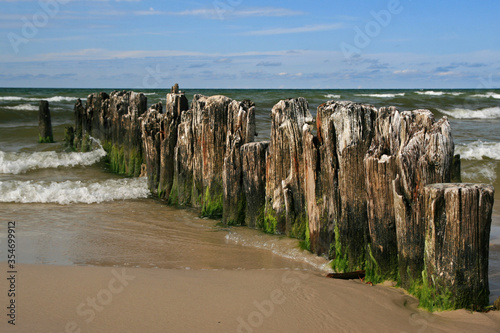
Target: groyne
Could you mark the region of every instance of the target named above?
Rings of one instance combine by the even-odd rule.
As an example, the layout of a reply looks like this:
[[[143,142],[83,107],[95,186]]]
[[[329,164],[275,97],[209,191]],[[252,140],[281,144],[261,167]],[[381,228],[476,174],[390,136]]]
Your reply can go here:
[[[488,304],[488,251],[494,188],[488,185],[452,183],[460,180],[460,157],[455,155],[450,125],[446,117],[437,121],[429,110],[400,111],[393,107],[376,108],[370,105],[341,101],[328,101],[318,107],[315,123],[305,98],[281,100],[272,109],[270,142],[255,142],[255,104],[250,101],[236,101],[221,95],[212,96],[194,95],[191,105],[175,85],[166,96],[166,104],[158,103],[147,108],[146,97],[140,93],[120,91],[89,94],[85,106],[79,99],[75,106],[75,137],[73,143],[77,149],[87,149],[89,136],[102,140],[112,171],[136,177],[143,171],[147,174],[150,193],[174,206],[199,208],[202,216],[221,218],[226,225],[245,225],[268,232],[298,238],[304,247],[317,254],[329,256],[336,272],[366,270],[366,280],[375,283],[392,279],[418,297],[427,309],[467,308],[479,310]]]

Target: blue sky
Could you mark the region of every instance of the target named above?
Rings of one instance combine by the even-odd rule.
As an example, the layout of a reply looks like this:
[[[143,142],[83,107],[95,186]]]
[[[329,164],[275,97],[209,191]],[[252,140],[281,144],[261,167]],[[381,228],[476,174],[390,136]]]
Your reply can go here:
[[[473,1],[388,0],[380,1],[271,1],[229,0],[195,1],[117,0],[0,0],[0,87],[144,88],[166,88],[177,82],[184,88],[500,88],[500,2],[495,0]]]

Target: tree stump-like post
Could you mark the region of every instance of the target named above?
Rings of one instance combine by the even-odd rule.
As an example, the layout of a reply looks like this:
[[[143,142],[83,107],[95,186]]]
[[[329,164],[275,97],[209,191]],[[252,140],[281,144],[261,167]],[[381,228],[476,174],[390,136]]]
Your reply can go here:
[[[420,298],[421,306],[432,310],[436,308],[440,310],[466,308],[478,310],[489,304],[488,266],[489,243],[494,192],[493,186],[482,184],[439,183],[425,186],[426,233],[425,238],[425,264],[422,294]]]
[[[269,141],[263,142],[255,142],[246,144],[241,146],[240,150],[242,162],[243,192],[241,195],[245,195],[245,225],[251,228],[261,228],[264,218],[265,201],[266,167],[266,156],[268,153]]]
[[[271,112],[272,124],[266,175],[266,206],[264,231],[271,233],[284,233],[289,236],[304,239],[306,235],[308,221],[305,210],[304,174],[303,163],[303,141],[302,132],[304,127],[312,123],[313,119],[306,99],[301,98],[282,100],[275,105]]]
[[[39,143],[50,143],[54,142],[53,139],[53,135],[49,105],[48,101],[42,99],[39,104],[39,112],[38,116],[39,126]]]

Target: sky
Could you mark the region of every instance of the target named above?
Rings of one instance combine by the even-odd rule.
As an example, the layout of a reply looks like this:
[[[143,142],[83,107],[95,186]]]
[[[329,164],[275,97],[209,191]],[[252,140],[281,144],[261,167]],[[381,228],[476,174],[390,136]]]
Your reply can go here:
[[[416,0],[351,1],[339,0],[322,1],[218,0],[202,1],[134,0],[0,0],[0,87],[40,87],[165,89],[178,82],[181,88],[298,88],[302,89],[403,88],[500,88],[500,0],[473,1],[467,0],[446,1]]]

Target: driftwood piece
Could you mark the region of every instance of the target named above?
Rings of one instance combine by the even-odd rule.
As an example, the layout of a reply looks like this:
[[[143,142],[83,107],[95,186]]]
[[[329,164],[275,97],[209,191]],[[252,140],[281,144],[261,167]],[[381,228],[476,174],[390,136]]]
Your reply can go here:
[[[342,279],[346,280],[355,279],[363,279],[365,276],[365,270],[360,270],[358,271],[349,272],[341,273],[329,273],[328,272],[327,277],[337,279]]]
[[[422,302],[434,302],[436,306],[446,309],[470,308],[477,310],[489,304],[488,266],[489,243],[491,224],[491,217],[494,198],[494,186],[481,184],[433,184],[425,187],[426,230],[425,235],[425,271],[427,278],[424,282],[424,287],[429,289],[429,300],[421,299]]]

